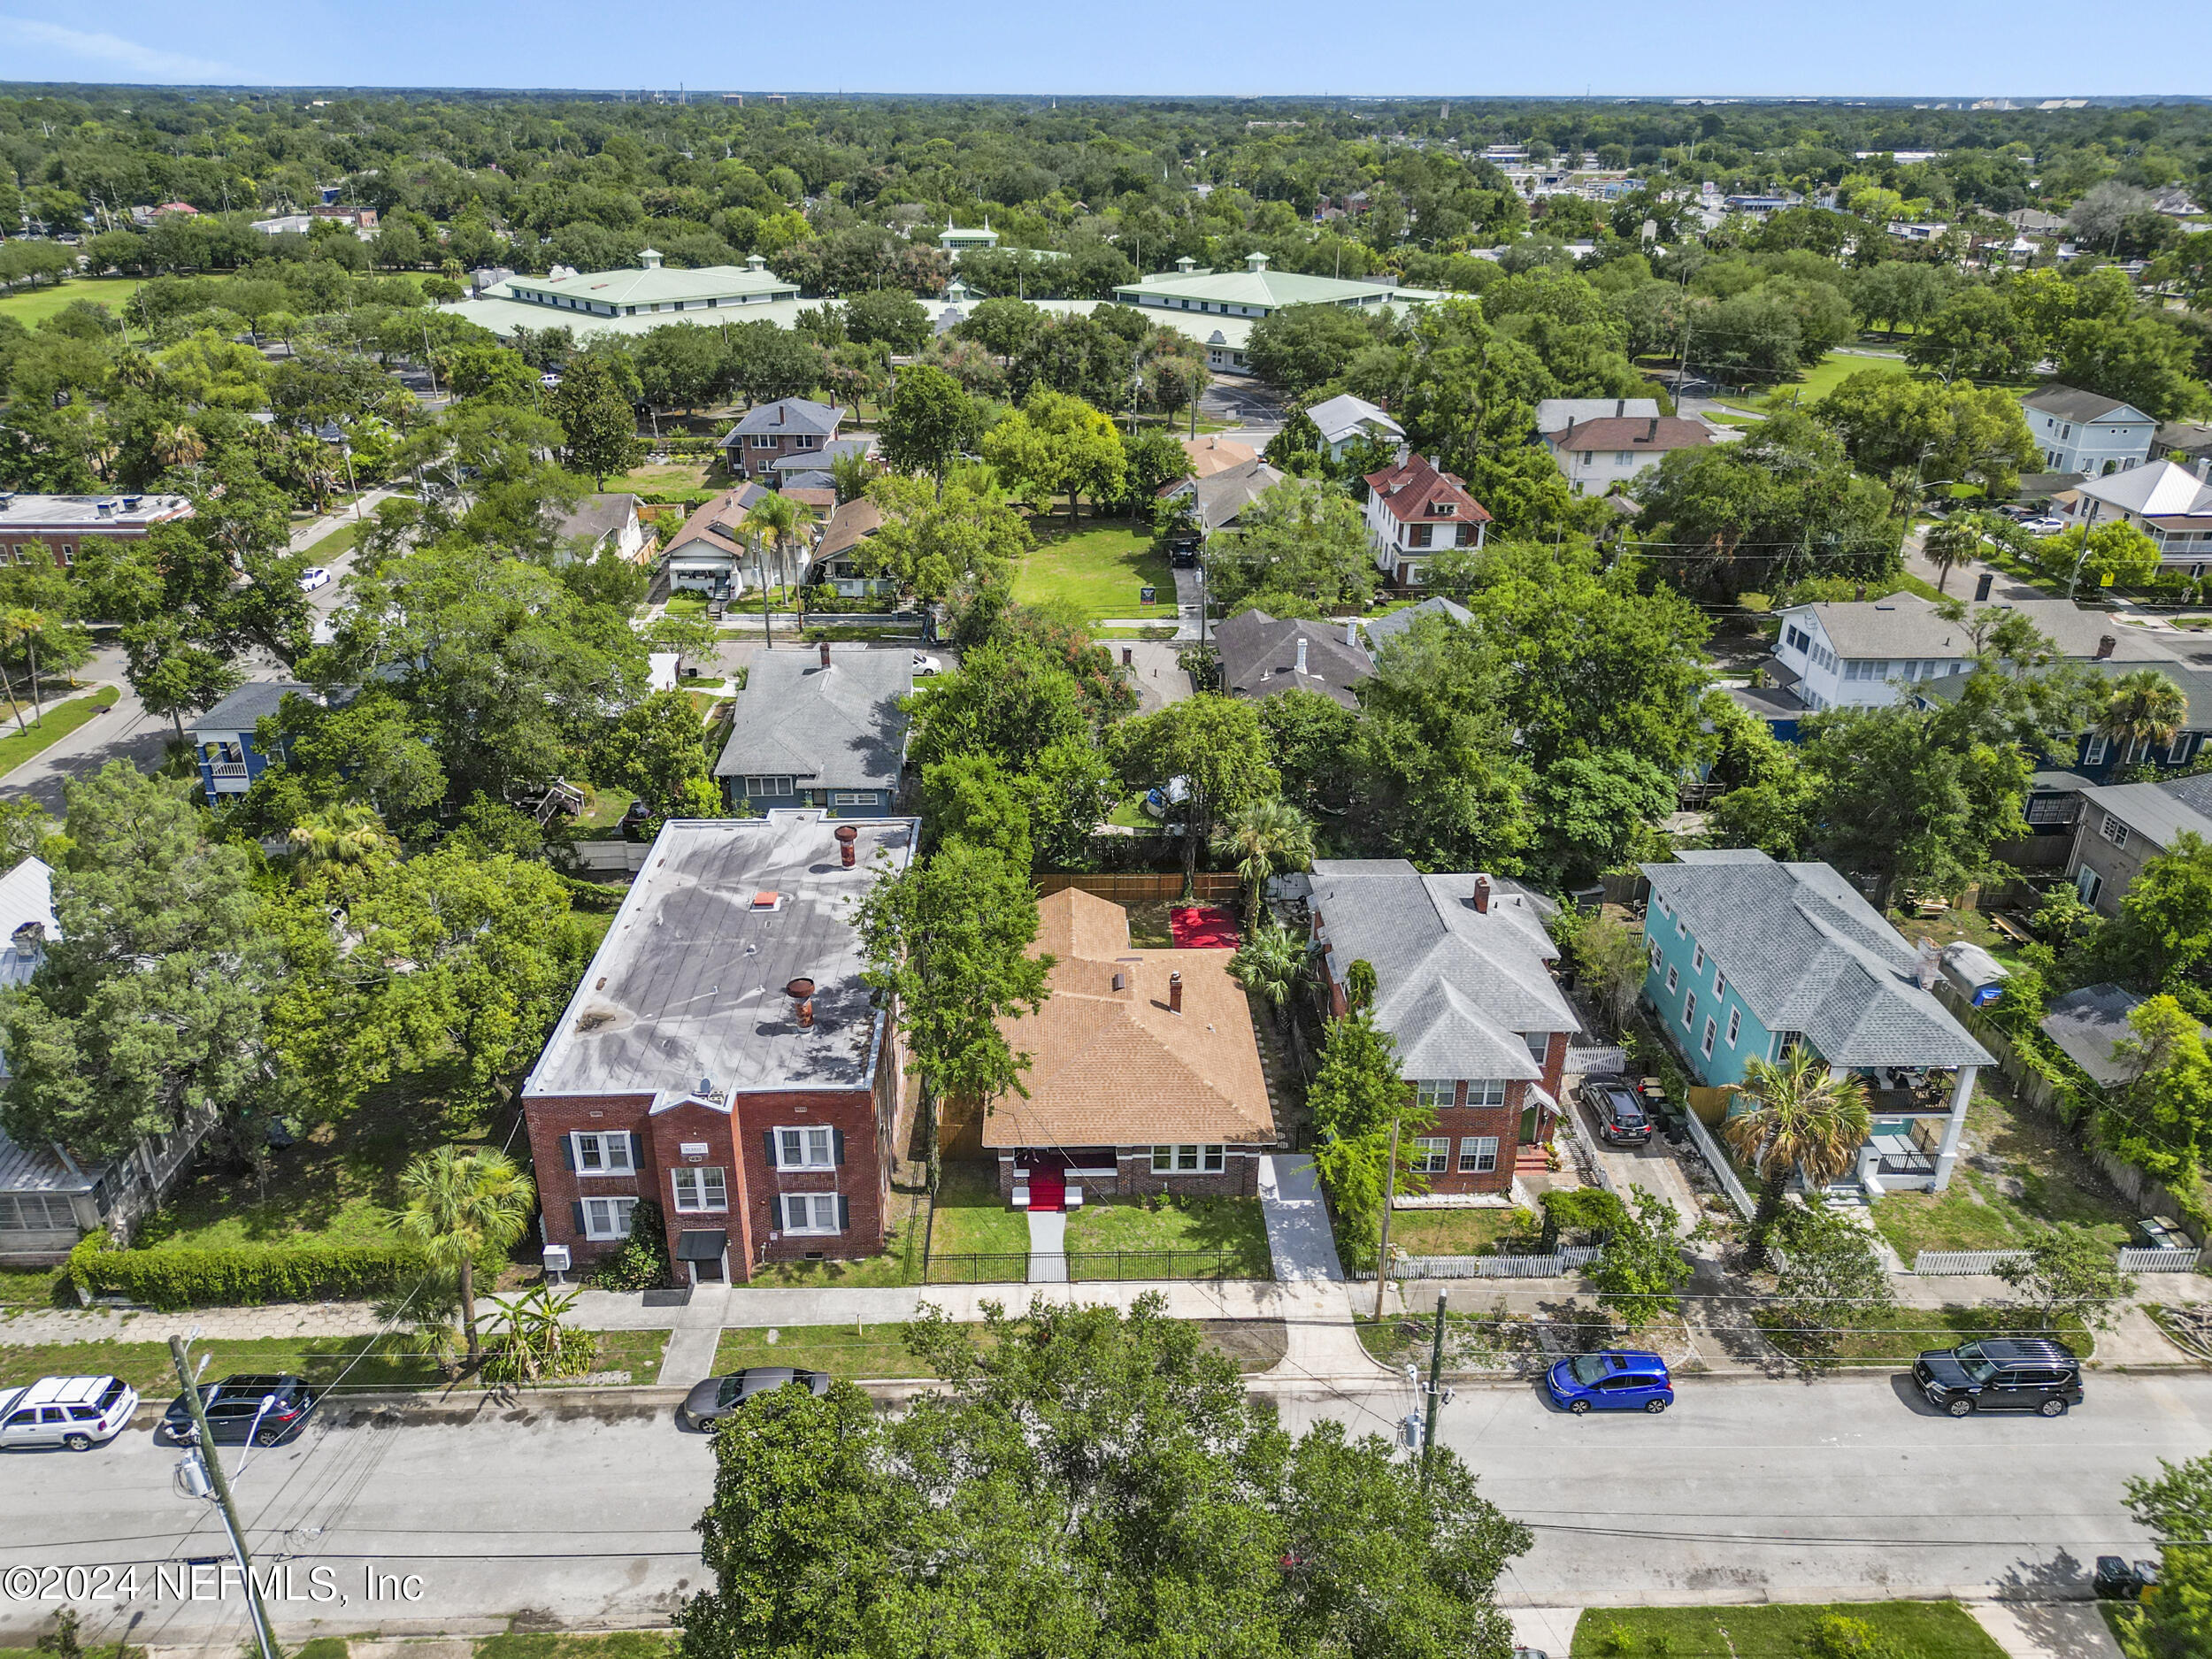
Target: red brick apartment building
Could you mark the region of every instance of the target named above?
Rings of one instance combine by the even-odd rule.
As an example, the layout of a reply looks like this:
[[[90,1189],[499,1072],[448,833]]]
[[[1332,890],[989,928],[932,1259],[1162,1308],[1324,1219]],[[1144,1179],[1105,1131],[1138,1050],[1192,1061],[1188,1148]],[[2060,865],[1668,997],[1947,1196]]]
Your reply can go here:
[[[59,566],[68,568],[88,545],[103,541],[143,540],[154,525],[193,515],[189,500],[182,495],[126,493],[101,495],[52,495],[0,491],[0,559],[18,565],[27,563],[41,548]]]
[[[641,1199],[659,1203],[679,1282],[745,1279],[764,1262],[865,1256],[881,1251],[895,1136],[902,1132],[901,1055],[891,1010],[861,979],[864,963],[853,913],[865,892],[912,861],[919,824],[911,818],[828,821],[820,810],[793,810],[755,819],[668,821],[523,1090],[547,1242],[567,1246],[579,1266],[619,1249]]]

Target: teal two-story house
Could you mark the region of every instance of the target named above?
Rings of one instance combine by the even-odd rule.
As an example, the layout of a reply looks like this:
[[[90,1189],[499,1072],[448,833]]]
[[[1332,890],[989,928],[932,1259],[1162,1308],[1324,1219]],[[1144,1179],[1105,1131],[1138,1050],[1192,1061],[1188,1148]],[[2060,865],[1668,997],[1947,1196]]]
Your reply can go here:
[[[1778,1060],[1792,1047],[1807,1046],[1836,1070],[1857,1073],[1868,1087],[1874,1128],[1849,1183],[1872,1194],[1896,1188],[1945,1189],[1955,1163],[1977,1070],[1993,1058],[1932,995],[1934,959],[1925,959],[1845,879],[1824,863],[1779,863],[1755,849],[1683,852],[1677,862],[1642,865],[1651,888],[1643,928],[1647,964],[1644,996],[1698,1083],[1717,1088],[1741,1085],[1753,1059]]]

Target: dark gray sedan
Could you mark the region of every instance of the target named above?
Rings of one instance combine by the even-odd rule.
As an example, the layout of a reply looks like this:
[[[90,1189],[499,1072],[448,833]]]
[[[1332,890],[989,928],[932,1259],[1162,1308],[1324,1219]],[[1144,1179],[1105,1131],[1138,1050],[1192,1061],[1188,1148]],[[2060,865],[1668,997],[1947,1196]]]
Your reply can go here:
[[[678,1425],[704,1430],[755,1396],[796,1380],[818,1397],[826,1394],[833,1379],[826,1373],[787,1367],[752,1367],[737,1373],[703,1380],[692,1389],[677,1412]]]

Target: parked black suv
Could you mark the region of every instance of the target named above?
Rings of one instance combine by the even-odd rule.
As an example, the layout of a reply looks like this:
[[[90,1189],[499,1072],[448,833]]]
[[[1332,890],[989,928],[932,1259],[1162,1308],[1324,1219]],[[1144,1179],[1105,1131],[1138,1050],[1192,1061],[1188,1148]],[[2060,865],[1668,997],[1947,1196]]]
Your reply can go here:
[[[2063,1415],[2070,1406],[2082,1404],[2084,1394],[2078,1358],[2063,1343],[2040,1339],[1986,1339],[1950,1350],[1922,1352],[1914,1367],[1913,1376],[1932,1405],[1956,1418],[1978,1411],[2034,1411],[2050,1418]]]
[[[319,1400],[319,1393],[294,1374],[236,1374],[214,1384],[200,1384],[202,1403],[214,1440],[219,1443],[243,1444],[250,1435],[257,1446],[276,1446],[299,1429]],[[180,1394],[165,1412],[160,1431],[175,1444],[189,1444],[198,1437],[186,1398]]]
[[[1586,1079],[1580,1088],[1581,1097],[1595,1118],[1600,1136],[1609,1143],[1619,1145],[1641,1145],[1649,1142],[1654,1133],[1653,1119],[1625,1078],[1612,1076]]]

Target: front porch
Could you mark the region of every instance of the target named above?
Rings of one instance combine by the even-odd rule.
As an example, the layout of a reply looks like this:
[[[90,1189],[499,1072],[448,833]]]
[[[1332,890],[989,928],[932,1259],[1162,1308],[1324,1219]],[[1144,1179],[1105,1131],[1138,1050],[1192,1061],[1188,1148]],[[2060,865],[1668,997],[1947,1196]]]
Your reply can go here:
[[[1973,1065],[1943,1068],[1877,1065],[1847,1068],[1864,1081],[1871,1123],[1869,1137],[1859,1150],[1852,1174],[1831,1185],[1830,1190],[1853,1192],[1870,1199],[1892,1191],[1946,1191],[1950,1182],[1978,1068]]]

